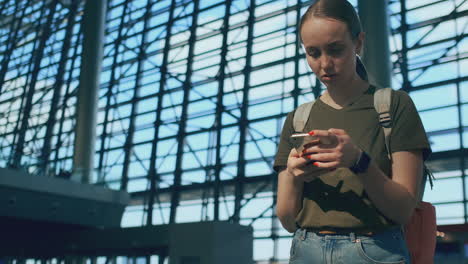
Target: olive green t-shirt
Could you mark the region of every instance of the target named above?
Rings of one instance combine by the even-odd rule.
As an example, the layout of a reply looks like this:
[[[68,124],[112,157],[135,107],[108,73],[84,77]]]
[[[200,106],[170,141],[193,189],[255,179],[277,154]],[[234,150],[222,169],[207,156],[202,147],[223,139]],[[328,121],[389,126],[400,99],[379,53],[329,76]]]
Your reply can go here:
[[[304,184],[303,197],[303,206],[296,219],[300,227],[324,229],[342,228],[380,230],[394,224],[375,207],[366,192],[359,178],[347,168],[341,168],[321,175],[317,179]],[[391,164],[386,152],[384,132],[378,121],[378,115],[374,107],[373,95],[376,87],[370,86],[368,90],[350,104],[340,109],[336,109],[326,104],[318,98],[314,104],[304,130],[309,131],[318,129],[325,130],[332,128],[336,128],[345,130],[357,146],[367,153],[386,175],[391,176]],[[392,95],[391,112],[393,123],[390,144],[391,152],[418,150],[422,150],[424,159],[431,153],[430,146],[418,113],[409,95],[402,91],[394,91]],[[274,164],[274,170],[279,171],[285,168],[290,150],[294,147],[294,143],[290,140],[290,136],[294,131],[292,123],[294,112],[289,113],[284,124],[277,153]]]

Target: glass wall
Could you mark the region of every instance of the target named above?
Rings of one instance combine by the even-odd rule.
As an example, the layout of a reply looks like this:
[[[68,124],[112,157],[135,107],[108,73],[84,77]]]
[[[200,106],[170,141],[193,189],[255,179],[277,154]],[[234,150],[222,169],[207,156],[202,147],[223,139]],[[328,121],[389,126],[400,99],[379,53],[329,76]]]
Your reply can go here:
[[[284,117],[299,104],[313,99],[323,91],[323,87],[309,70],[296,34],[296,24],[310,1],[218,0],[108,0],[106,30],[99,99],[94,183],[131,192],[132,202],[127,208],[122,223],[123,227],[200,221],[225,220],[236,221],[254,228],[254,257],[257,262],[287,261],[291,236],[283,229],[274,215],[276,180],[272,165]],[[32,174],[65,177],[71,172],[74,136],[76,96],[81,58],[81,20],[83,12],[83,1],[11,1],[0,2],[0,64],[0,166],[23,169]],[[467,147],[468,143],[468,47],[466,36],[468,29],[468,2],[463,0],[448,0],[400,1],[389,1],[391,28],[390,41],[394,74],[393,87],[409,92],[419,110],[434,151],[429,164],[437,177],[434,190],[426,189],[426,199],[436,204],[439,224],[466,223],[468,206],[466,202]]]
[[[391,39],[392,58],[394,65],[394,74],[393,85],[409,92],[416,105],[428,134],[433,152],[429,165],[436,177],[435,186],[432,191],[427,183],[425,194],[425,199],[437,205],[437,224],[450,224],[467,223],[467,211],[466,196],[467,188],[466,177],[468,170],[468,165],[466,151],[468,144],[468,102],[467,98],[468,88],[467,68],[468,64],[468,43],[466,38],[468,21],[467,13],[468,5],[467,1],[441,1],[425,0],[423,1],[393,1],[390,5],[392,34]]]

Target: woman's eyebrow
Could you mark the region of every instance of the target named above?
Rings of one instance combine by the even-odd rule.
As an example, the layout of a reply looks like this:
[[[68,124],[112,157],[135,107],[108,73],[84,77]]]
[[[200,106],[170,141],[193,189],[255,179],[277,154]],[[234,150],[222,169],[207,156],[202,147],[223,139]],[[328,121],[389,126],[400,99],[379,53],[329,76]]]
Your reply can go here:
[[[337,40],[339,41],[336,41],[329,43],[326,44],[325,47],[332,47],[341,46],[345,45],[343,41]],[[312,45],[308,46],[304,45],[304,49],[308,50],[309,49],[320,49],[317,47]]]
[[[340,41],[337,41],[329,43],[326,45],[329,47],[343,46],[344,44],[344,42]]]

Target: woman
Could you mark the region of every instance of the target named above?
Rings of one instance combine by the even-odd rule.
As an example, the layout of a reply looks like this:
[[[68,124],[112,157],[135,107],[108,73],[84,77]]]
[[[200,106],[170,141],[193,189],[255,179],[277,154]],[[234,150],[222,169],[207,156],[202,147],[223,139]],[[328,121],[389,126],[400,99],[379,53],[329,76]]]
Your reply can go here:
[[[294,232],[290,263],[409,263],[408,251],[400,227],[408,221],[418,201],[424,160],[430,152],[430,147],[418,114],[410,98],[406,93],[399,91],[393,93],[391,110],[393,119],[393,127],[390,141],[391,161],[386,153],[384,134],[373,105],[373,95],[376,88],[368,83],[365,74],[359,74],[362,65],[358,56],[363,46],[364,37],[358,17],[352,5],[345,0],[318,0],[311,5],[301,19],[299,30],[309,66],[327,89],[315,102],[305,129],[317,138],[300,153],[296,153],[295,144],[290,138],[294,131],[292,122],[294,111],[288,115],[284,125],[274,166],[279,173],[278,185],[277,214],[284,228],[290,232]]]

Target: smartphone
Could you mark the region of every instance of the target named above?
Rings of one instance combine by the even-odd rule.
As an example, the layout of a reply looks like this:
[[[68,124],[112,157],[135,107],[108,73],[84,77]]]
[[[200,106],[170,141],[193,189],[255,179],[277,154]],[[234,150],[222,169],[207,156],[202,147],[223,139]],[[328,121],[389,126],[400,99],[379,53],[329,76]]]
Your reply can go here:
[[[302,153],[302,152],[304,149],[304,145],[305,145],[319,138],[318,137],[309,135],[308,133],[295,133],[290,136],[291,140],[292,140],[294,145],[297,152],[298,153]]]

